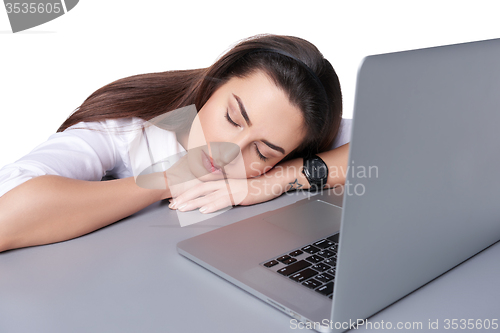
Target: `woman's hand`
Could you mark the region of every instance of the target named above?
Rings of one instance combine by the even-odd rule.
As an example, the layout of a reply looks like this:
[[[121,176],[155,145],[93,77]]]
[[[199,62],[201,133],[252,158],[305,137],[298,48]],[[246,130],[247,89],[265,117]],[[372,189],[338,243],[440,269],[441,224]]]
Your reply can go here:
[[[183,211],[198,209],[203,213],[210,213],[232,205],[250,205],[267,201],[277,197],[288,191],[300,189],[308,189],[310,185],[302,172],[303,161],[300,157],[279,164],[267,172],[257,177],[249,179],[232,179],[204,182],[194,179],[187,183],[179,184],[180,186],[171,187],[173,199],[169,207]],[[347,163],[349,148],[349,143],[336,149],[318,154],[326,163],[329,168],[329,175],[326,187],[334,187],[344,184],[347,171]]]
[[[281,195],[286,189],[274,181],[273,177],[262,175],[258,177],[249,179],[230,179],[205,182],[201,182],[191,187],[173,199],[169,207],[181,211],[188,211],[196,209],[203,213],[211,213],[229,206],[240,205],[250,205],[270,200]]]

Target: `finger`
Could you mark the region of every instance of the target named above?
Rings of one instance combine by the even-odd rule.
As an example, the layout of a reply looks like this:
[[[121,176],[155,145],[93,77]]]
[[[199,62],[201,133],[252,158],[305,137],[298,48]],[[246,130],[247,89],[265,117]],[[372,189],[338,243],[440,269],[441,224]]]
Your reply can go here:
[[[208,193],[203,196],[189,200],[185,201],[179,201],[177,204],[178,209],[182,211],[187,211],[195,209],[204,206],[221,198],[224,197],[226,201],[219,200],[217,206],[211,209],[216,210],[229,206],[234,206],[243,202],[248,193],[247,185],[245,181],[245,183],[240,183],[244,185],[243,189],[232,186],[231,185],[229,189],[221,183],[219,185],[213,192]],[[237,190],[236,193],[232,193],[232,189]],[[211,191],[214,188],[210,188]]]
[[[205,214],[214,212],[224,208],[232,206],[231,204],[231,200],[230,200],[228,195],[217,198],[216,200],[215,200],[203,206],[199,209],[200,212]]]
[[[202,183],[189,188],[182,191],[173,196],[171,208],[176,209],[186,204],[186,202],[190,201],[199,197],[207,195],[218,189],[211,184]]]
[[[221,191],[217,191],[208,194],[204,196],[199,197],[181,204],[178,206],[178,210],[181,211],[190,211],[201,207],[217,200],[224,195]]]
[[[187,190],[192,188],[201,183],[198,181],[193,180],[193,181],[184,182],[184,183],[173,186],[169,186],[170,192],[173,201],[174,200],[179,196]]]
[[[199,197],[204,196],[221,188],[220,182],[205,182],[207,183],[202,183],[192,187],[186,190],[182,193],[175,197],[172,201],[171,209],[175,209],[182,206],[184,204],[189,201]]]

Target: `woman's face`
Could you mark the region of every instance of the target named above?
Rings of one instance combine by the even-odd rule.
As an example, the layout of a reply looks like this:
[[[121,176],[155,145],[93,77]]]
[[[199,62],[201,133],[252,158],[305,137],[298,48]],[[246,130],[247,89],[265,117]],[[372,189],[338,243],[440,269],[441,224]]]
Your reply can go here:
[[[303,117],[299,108],[291,104],[285,92],[276,86],[268,76],[260,71],[243,78],[232,78],[213,93],[207,102],[199,111],[190,131],[188,145],[188,156],[190,169],[195,176],[204,181],[223,178],[223,172],[229,178],[249,178],[257,176],[268,170],[296,148],[303,141],[305,134]]]

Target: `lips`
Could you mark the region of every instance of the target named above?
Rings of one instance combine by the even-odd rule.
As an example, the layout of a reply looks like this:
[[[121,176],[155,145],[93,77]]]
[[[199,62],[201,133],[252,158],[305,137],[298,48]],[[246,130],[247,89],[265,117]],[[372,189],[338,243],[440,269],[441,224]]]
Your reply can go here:
[[[201,150],[202,154],[202,161],[203,165],[207,171],[209,173],[218,174],[222,174],[222,171],[220,167],[213,163],[213,159],[206,154],[204,150]]]

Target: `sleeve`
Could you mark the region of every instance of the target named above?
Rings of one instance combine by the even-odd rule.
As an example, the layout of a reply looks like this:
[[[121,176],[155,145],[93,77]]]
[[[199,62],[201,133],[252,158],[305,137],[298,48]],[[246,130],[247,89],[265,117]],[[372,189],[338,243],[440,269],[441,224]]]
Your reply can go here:
[[[332,145],[331,149],[334,149],[346,144],[350,142],[351,138],[352,123],[352,119],[350,119],[342,118],[338,134]]]
[[[85,180],[99,180],[121,160],[120,154],[117,153],[115,145],[118,138],[108,127],[110,123],[106,122],[82,122],[74,125],[62,132],[55,133],[49,137],[47,141],[38,146],[29,153],[17,161],[7,165],[0,169],[0,196],[17,186],[32,178],[43,175],[57,175],[70,178]]]

